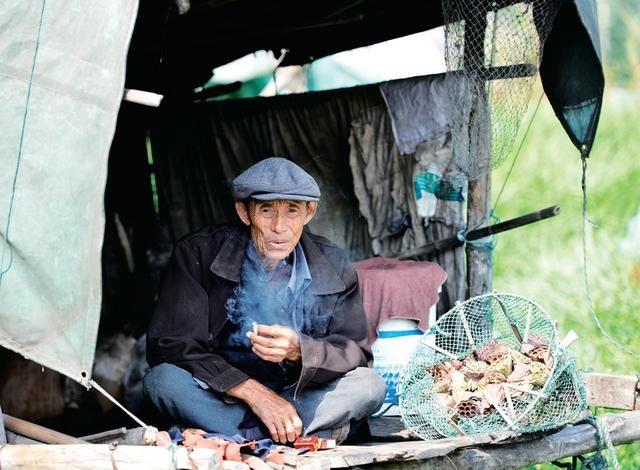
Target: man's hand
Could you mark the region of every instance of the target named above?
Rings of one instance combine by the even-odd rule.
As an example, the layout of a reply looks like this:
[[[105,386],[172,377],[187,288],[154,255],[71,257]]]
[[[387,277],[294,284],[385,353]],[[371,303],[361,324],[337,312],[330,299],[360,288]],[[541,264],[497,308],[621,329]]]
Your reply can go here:
[[[235,397],[245,402],[265,425],[269,431],[273,440],[280,443],[292,442],[302,434],[302,422],[293,406],[286,400],[265,386],[253,379],[249,379],[227,390],[227,395]]]
[[[298,335],[293,329],[278,325],[257,325],[257,334],[251,332],[246,333],[252,344],[252,349],[254,353],[264,360],[277,363],[287,359],[294,362],[299,362],[301,358],[300,340]]]

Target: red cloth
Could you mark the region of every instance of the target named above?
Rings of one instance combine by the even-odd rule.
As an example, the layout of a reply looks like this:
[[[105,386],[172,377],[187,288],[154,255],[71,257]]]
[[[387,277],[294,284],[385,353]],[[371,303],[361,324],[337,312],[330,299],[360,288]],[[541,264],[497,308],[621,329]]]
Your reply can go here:
[[[376,257],[354,263],[358,276],[360,290],[369,325],[369,342],[376,341],[378,326],[390,317],[399,317],[418,320],[420,329],[425,330],[429,328],[428,320],[430,308],[438,302],[438,291],[446,279],[447,273],[436,263],[425,261],[401,260],[383,257]]]

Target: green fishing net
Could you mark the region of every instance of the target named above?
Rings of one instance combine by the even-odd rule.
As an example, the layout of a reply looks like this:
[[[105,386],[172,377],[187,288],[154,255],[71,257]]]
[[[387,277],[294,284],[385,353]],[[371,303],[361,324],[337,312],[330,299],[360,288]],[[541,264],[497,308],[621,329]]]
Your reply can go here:
[[[575,354],[562,346],[553,320],[541,307],[529,299],[511,294],[494,293],[475,297],[457,305],[439,319],[431,329],[424,334],[403,372],[399,388],[399,402],[402,417],[408,429],[423,439],[438,439],[476,433],[509,430],[522,433],[546,430],[576,420],[587,407],[585,386],[576,366]]]
[[[503,162],[509,157],[528,103],[541,61],[545,42],[552,28],[562,0],[529,0],[525,2],[464,0],[441,0],[445,34],[445,60],[447,67],[446,81],[450,110],[452,146],[457,165],[471,180],[475,180]]]

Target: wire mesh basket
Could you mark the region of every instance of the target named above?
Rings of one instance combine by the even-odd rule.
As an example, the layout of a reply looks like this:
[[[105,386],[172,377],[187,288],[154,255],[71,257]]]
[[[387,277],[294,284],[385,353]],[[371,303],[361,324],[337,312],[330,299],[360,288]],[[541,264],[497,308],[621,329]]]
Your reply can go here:
[[[575,355],[561,345],[553,319],[538,305],[529,299],[513,294],[493,293],[475,297],[457,305],[438,320],[433,328],[422,337],[403,373],[399,386],[400,410],[404,422],[413,433],[424,439],[436,439],[483,432],[494,432],[509,429],[520,433],[546,430],[574,420],[587,408],[585,385],[575,365]]]

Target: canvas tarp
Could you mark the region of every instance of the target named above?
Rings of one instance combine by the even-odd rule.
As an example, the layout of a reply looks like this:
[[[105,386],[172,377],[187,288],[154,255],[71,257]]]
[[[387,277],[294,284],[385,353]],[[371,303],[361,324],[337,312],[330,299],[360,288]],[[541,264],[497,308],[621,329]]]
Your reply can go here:
[[[0,174],[0,344],[48,367],[80,381],[82,371],[91,374],[101,303],[101,253],[104,225],[103,193],[106,179],[108,155],[123,91],[127,51],[137,12],[137,3],[129,0],[85,0],[78,2],[58,0],[3,0],[0,4]]]
[[[604,75],[602,67],[596,0],[577,0],[573,2],[563,2],[556,18],[556,25],[550,34],[545,45],[540,71],[543,87],[556,115],[573,143],[583,154],[588,155],[593,145],[600,115],[604,85]]]

